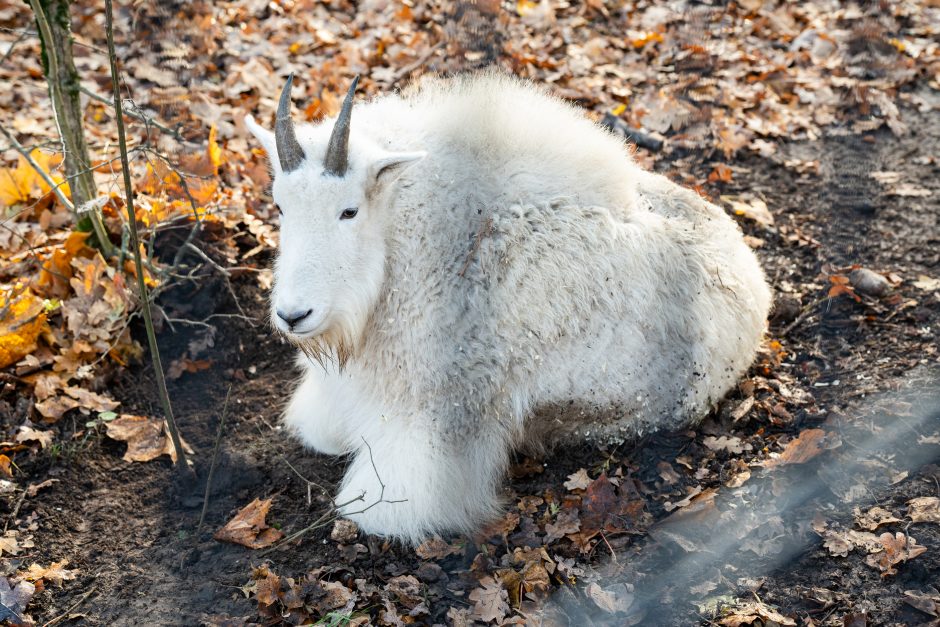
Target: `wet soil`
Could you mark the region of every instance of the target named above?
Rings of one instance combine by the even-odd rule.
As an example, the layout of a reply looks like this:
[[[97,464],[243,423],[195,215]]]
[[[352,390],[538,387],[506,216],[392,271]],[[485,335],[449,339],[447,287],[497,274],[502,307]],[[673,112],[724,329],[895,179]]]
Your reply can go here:
[[[555,624],[696,624],[713,618],[715,597],[758,598],[805,624],[840,624],[864,613],[869,625],[923,624],[932,618],[906,604],[902,592],[940,582],[940,524],[890,527],[913,535],[928,551],[900,567],[897,576],[882,576],[859,551],[835,558],[810,527],[816,515],[851,527],[854,507],[877,505],[902,515],[911,497],[940,495],[940,446],[917,440],[938,430],[937,359],[940,306],[937,295],[911,286],[918,275],[940,276],[940,127],[936,119],[905,111],[913,133],[900,139],[883,130],[864,135],[834,134],[812,143],[785,145],[771,159],[747,155],[734,162],[734,179],[721,193],[752,192],[765,199],[777,222],[772,231],[741,221],[748,234],[763,241],[758,252],[779,298],[769,333],[788,354],[779,368],[816,399],[812,411],[795,407],[785,421],[749,420],[732,424],[719,411],[698,430],[656,434],[615,451],[651,492],[661,484],[657,463],[684,455],[691,469],[698,468],[703,447],[693,445],[704,433],[785,439],[819,423],[842,434],[842,446],[790,475],[753,478],[744,492],[727,490],[716,480],[718,512],[736,508],[743,518],[674,520],[653,493],[649,498],[653,527],[631,534],[576,560],[627,584],[637,600],[630,612],[615,616],[596,611],[577,587],[559,589],[548,603]],[[332,489],[342,475],[345,460],[306,453],[278,429],[278,416],[294,381],[293,352],[264,325],[265,297],[251,276],[233,280],[240,306],[258,321],[218,318],[211,368],[172,380],[170,391],[184,436],[193,449],[198,480],[191,486],[178,485],[168,461],[129,463],[122,460],[124,445],[86,428],[80,415],[60,422],[62,450],[22,461],[19,469],[30,483],[59,480],[22,503],[16,520],[35,522],[36,552],[21,559],[43,563],[67,558],[80,577],[37,593],[29,612],[40,623],[60,616],[67,625],[186,625],[277,621],[259,616],[256,603],[243,589],[257,566],[265,562],[276,572],[291,577],[325,566],[379,584],[396,574],[428,572],[413,550],[370,538],[359,539],[368,551],[351,562],[329,538],[330,527],[314,530],[297,543],[266,555],[212,539],[211,534],[254,498],[274,498],[268,520],[288,533],[303,528],[325,511]],[[581,444],[557,449],[540,461],[545,471],[506,480],[509,499],[550,489],[563,494],[567,475],[583,467],[591,469],[612,452]],[[448,607],[467,607],[465,578],[478,552],[470,541],[464,554],[439,561],[434,577],[424,577],[431,622],[444,623]],[[827,276],[855,264],[902,278],[889,298],[816,300],[830,287]],[[219,278],[209,276],[196,288],[166,294],[162,306],[195,319],[238,310]],[[148,364],[125,370],[109,389],[127,413],[160,415]],[[160,334],[166,364],[207,333],[202,327],[178,325]],[[889,197],[871,171],[900,171],[902,179],[933,191],[930,197]],[[213,444],[224,416],[221,447],[204,525],[197,529]],[[665,172],[690,169],[705,178],[712,156],[696,154],[658,163]],[[884,482],[866,480],[875,461],[898,472]],[[819,161],[819,173],[802,174],[786,160]],[[840,497],[857,482],[866,488],[854,502]],[[732,405],[747,396],[738,389],[727,402]],[[906,422],[912,429],[896,433],[889,427]],[[732,460],[718,457],[719,468]]]

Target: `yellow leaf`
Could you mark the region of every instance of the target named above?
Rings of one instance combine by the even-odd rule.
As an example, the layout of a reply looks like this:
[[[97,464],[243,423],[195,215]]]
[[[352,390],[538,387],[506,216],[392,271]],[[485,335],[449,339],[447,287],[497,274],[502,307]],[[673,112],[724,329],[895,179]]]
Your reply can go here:
[[[35,350],[37,345],[37,339],[47,322],[42,299],[34,295],[28,289],[17,295],[0,295],[0,369],[18,361]]]
[[[20,156],[16,168],[0,168],[0,204],[10,206],[28,201],[33,198],[39,198],[51,191],[50,187],[35,169],[24,157]],[[52,170],[61,160],[60,156],[46,153],[34,148],[29,157],[58,185],[62,183],[62,177],[52,174]],[[59,187],[67,196],[68,192],[67,185],[63,184]]]
[[[518,0],[516,8],[517,12],[520,16],[523,16],[530,12],[534,9],[538,7],[538,2],[534,2],[530,0]]]
[[[218,169],[222,162],[222,150],[217,141],[217,128],[214,124],[210,129],[208,145],[208,156],[210,161],[218,174]]]

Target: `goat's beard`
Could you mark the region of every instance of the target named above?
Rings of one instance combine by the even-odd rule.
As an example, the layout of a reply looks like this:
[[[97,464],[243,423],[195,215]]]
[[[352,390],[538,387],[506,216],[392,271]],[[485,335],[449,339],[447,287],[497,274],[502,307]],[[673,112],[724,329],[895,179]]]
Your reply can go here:
[[[340,323],[335,323],[318,335],[309,337],[296,337],[286,333],[287,340],[302,351],[306,357],[318,363],[322,368],[326,369],[331,365],[335,365],[341,372],[356,352],[359,342],[358,334],[353,332],[352,325],[347,325]]]
[[[296,346],[310,359],[316,362],[325,369],[330,365],[336,365],[340,372],[344,369],[352,355],[352,350],[348,343],[341,337],[336,341],[329,340],[324,334],[310,338],[291,338],[291,342]]]

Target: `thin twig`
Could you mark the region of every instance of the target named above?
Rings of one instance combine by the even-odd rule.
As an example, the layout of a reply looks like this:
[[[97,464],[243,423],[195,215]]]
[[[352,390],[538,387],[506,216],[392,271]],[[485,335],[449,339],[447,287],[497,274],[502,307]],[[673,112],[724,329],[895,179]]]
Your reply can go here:
[[[17,501],[10,515],[7,519],[4,525],[4,534],[7,530],[11,522],[14,522],[24,501],[27,495],[28,490],[24,488]]]
[[[325,526],[339,518],[339,510],[357,501],[365,501],[365,491],[358,496],[344,503],[333,505],[311,524],[288,536],[259,554],[259,557],[263,557],[312,531]],[[363,513],[382,503],[394,504],[406,502],[408,499],[385,500],[384,495],[386,487],[376,467],[371,447],[367,441],[363,438],[364,443],[368,450],[370,461],[380,486],[380,493],[377,500],[358,511],[345,513],[346,516],[352,516]]]
[[[24,30],[14,42],[12,42],[10,46],[2,58],[0,58],[0,66],[2,66],[12,54],[12,53],[16,46],[31,34],[29,31]]]
[[[144,280],[144,270],[141,255],[134,208],[132,188],[120,92],[118,71],[113,32],[113,13],[112,0],[105,0],[106,18],[106,28],[113,95],[121,156],[130,242],[134,258],[138,285],[145,325],[155,373],[158,392],[177,455],[177,469],[181,476],[186,477],[188,470],[186,456],[172,409],[164,375],[151,313],[148,289]]]
[[[215,470],[226,417],[229,400],[232,389],[232,385],[230,384],[224,400],[220,421],[214,445],[212,457],[206,481],[206,485],[203,506],[195,535],[198,541],[204,522],[208,507],[210,496],[211,485]]]
[[[51,627],[65,619],[84,602],[96,591],[96,586],[93,585],[84,595],[64,612],[58,616],[43,624],[43,627]]]
[[[185,140],[176,129],[172,129],[161,123],[141,113],[137,110],[126,110],[123,114],[142,122],[147,126],[152,126],[181,142],[185,142]],[[97,101],[114,108],[114,102],[92,91],[83,85],[78,88],[84,94]]]
[[[6,137],[13,147],[27,162],[51,189],[63,204],[70,212],[74,212],[74,207],[70,201],[60,189],[60,184],[55,183],[49,175],[32,157],[25,147],[4,127],[0,124],[0,132]]]
[[[823,296],[804,306],[798,316],[786,327],[782,331],[780,335],[782,337],[788,336],[791,331],[813,314],[818,306],[830,298],[828,296]]]

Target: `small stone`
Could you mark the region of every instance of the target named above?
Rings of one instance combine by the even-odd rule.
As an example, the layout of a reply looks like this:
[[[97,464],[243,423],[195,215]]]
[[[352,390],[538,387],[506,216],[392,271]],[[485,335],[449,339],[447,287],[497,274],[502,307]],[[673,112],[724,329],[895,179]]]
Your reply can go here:
[[[358,534],[358,528],[355,522],[345,519],[337,519],[330,534],[331,540],[342,543],[350,543],[356,539]]]
[[[785,324],[794,320],[799,314],[802,307],[802,303],[800,297],[794,294],[778,293],[775,297],[771,314],[771,321],[777,324]]]
[[[858,268],[850,273],[849,278],[852,286],[857,292],[871,296],[880,297],[889,291],[891,286],[888,280],[880,274],[866,268]]]

